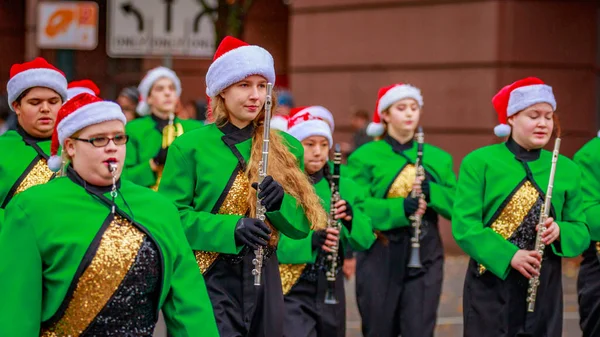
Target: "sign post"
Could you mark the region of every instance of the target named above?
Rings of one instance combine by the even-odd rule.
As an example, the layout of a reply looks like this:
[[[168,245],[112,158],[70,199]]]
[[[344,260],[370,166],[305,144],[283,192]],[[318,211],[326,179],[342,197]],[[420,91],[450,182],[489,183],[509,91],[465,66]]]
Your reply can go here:
[[[108,17],[107,52],[110,57],[169,57],[173,56],[184,57],[209,58],[214,54],[215,46],[215,31],[213,14],[207,14],[198,0],[109,0]],[[216,0],[205,0],[207,4],[216,6]]]

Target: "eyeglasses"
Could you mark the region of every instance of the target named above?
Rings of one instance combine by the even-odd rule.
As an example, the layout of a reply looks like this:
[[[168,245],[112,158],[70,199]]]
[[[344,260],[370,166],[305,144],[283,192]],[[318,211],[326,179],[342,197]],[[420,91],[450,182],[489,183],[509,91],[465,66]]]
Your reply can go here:
[[[123,145],[127,143],[129,139],[128,135],[121,134],[123,135],[117,135],[111,138],[112,137],[92,137],[94,138],[86,139],[73,137],[71,138],[75,140],[87,142],[91,144],[95,147],[103,147],[107,146],[110,141],[112,140],[115,145]]]

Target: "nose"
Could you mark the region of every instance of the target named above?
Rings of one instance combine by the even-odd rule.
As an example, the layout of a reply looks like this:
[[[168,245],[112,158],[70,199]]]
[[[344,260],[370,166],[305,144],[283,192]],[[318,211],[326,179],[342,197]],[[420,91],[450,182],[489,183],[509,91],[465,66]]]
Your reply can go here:
[[[47,101],[43,101],[40,107],[40,111],[43,112],[50,112],[50,105]]]
[[[250,98],[254,100],[260,99],[259,98],[259,88],[256,86],[252,86],[251,92],[250,94]]]
[[[116,152],[118,146],[115,144],[114,139],[110,139],[108,143],[104,148],[105,152],[110,152],[108,153]]]

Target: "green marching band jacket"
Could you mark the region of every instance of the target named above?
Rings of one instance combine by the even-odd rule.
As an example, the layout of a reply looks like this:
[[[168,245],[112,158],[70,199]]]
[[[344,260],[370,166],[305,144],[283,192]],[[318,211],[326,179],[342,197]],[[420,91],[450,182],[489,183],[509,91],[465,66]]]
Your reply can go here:
[[[4,210],[13,196],[24,191],[30,187],[48,182],[55,174],[47,167],[47,161],[50,151],[50,139],[46,140],[40,140],[27,135],[20,127],[18,131],[11,130],[0,136],[0,148],[2,149],[3,159],[0,163],[0,224],[2,224]]]
[[[585,144],[574,156],[574,161],[579,165],[582,175],[583,206],[587,218],[590,231],[590,236],[593,241],[600,241],[600,138],[597,137]]]
[[[358,189],[351,179],[340,177],[340,197],[351,205],[353,213],[351,232],[343,224],[340,236],[340,244],[339,252],[343,252],[345,246],[349,244],[354,251],[368,250],[375,240],[375,235],[373,232],[370,219],[365,215],[361,209],[364,199],[357,194]],[[308,237],[298,240],[291,239],[284,235],[281,236],[277,251],[284,294],[288,293],[301,276],[303,271],[307,264],[314,264],[321,249],[314,251],[312,249],[312,230]],[[317,194],[321,200],[321,204],[329,215],[330,210],[331,190],[330,185],[327,179],[323,178],[314,185]]]
[[[238,221],[248,214],[247,192],[252,188],[244,171],[250,157],[254,128],[253,123],[243,129],[238,129],[229,122],[221,129],[214,124],[207,125],[178,137],[170,147],[159,191],[173,201],[179,210],[181,221],[201,271],[205,273],[217,258],[219,253],[230,254],[238,254],[242,248],[235,243],[234,232]],[[294,198],[286,193],[279,211],[267,212],[266,216],[275,229],[287,236],[296,239],[306,238],[310,229],[310,225],[301,207]],[[296,156],[301,169],[303,169],[303,147],[296,139],[285,133],[280,133],[292,154]],[[275,231],[270,244],[275,245],[279,235]]]
[[[511,260],[519,248],[519,238],[526,237],[528,242],[535,241],[535,231],[532,238],[519,232],[522,222],[540,201],[544,199],[547,190],[551,165],[552,153],[542,149],[538,158],[530,161],[518,160],[509,148],[510,144],[518,146],[510,139],[509,143],[502,143],[484,147],[474,151],[465,157],[461,166],[454,207],[452,232],[460,247],[480,265],[480,274],[488,270],[501,279],[505,280],[511,269]],[[583,209],[579,167],[569,159],[561,155],[557,162],[552,199],[552,209],[550,213],[560,228],[560,239],[550,246],[555,255],[562,257],[574,257],[582,253],[589,244],[589,231],[586,225]]]
[[[385,140],[378,140],[363,145],[352,154],[348,160],[347,172],[349,177],[364,190],[367,195],[363,208],[372,221],[373,229],[380,231],[384,231],[411,226],[411,221],[405,216],[403,201],[410,193],[417,173],[414,164],[417,153],[417,142],[413,142],[412,147],[404,151],[399,155],[393,149],[389,142]],[[423,153],[423,165],[427,174],[432,177],[430,181],[430,201],[427,206],[445,218],[450,219],[454,195],[456,179],[453,172],[452,157],[446,152],[430,144],[424,144]]]
[[[132,121],[126,125],[126,132],[130,137],[127,147],[126,160],[125,164],[126,168],[123,172],[123,178],[127,179],[139,185],[147,187],[155,185],[157,179],[157,175],[150,167],[149,161],[156,156],[161,147],[163,140],[162,130],[167,121],[161,120],[152,114]],[[176,131],[182,133],[201,127],[204,124],[195,120],[185,120],[175,117],[173,124],[180,127],[176,124],[180,124],[182,130]]]
[[[11,275],[0,279],[0,336],[56,336],[103,335],[108,327],[114,327],[116,335],[124,326],[141,333],[152,333],[159,309],[163,311],[170,333],[174,336],[218,336],[215,319],[202,276],[198,273],[192,252],[179,225],[178,211],[167,199],[150,190],[122,179],[116,201],[116,216],[111,213],[110,188],[87,185],[74,171],[69,170],[68,176],[55,179],[46,184],[34,187],[15,197],[6,210],[6,219],[0,231],[0,275]],[[106,322],[116,321],[112,326]]]

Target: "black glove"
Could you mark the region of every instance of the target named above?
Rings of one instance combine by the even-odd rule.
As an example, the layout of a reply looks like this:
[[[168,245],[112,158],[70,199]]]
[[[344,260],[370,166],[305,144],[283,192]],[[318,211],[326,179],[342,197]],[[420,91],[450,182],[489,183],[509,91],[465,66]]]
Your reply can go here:
[[[245,245],[252,249],[256,249],[260,246],[267,246],[271,230],[264,222],[254,218],[243,218],[238,221],[234,233],[235,241],[237,245]]]
[[[166,160],[167,154],[169,147],[165,148],[162,148],[161,146],[161,148],[153,159],[154,163],[158,166],[162,166],[165,164]]]
[[[327,236],[327,234],[325,230],[320,230],[318,231],[314,231],[312,235],[311,242],[311,246],[313,251],[319,250],[325,244]]]
[[[270,176],[266,176],[260,186],[260,192],[257,198],[261,199],[261,204],[265,207],[268,212],[278,211],[281,207],[282,202],[284,195],[284,190],[282,186]],[[254,189],[258,189],[258,183],[251,184]]]
[[[353,218],[353,211],[352,207],[348,201],[346,201],[346,209],[345,211],[346,215],[347,215]],[[351,231],[352,225],[352,220],[348,221],[341,219],[342,224],[346,227],[348,231]]]
[[[404,211],[407,218],[412,215],[418,210],[419,204],[419,198],[416,198],[409,196],[404,199]]]

